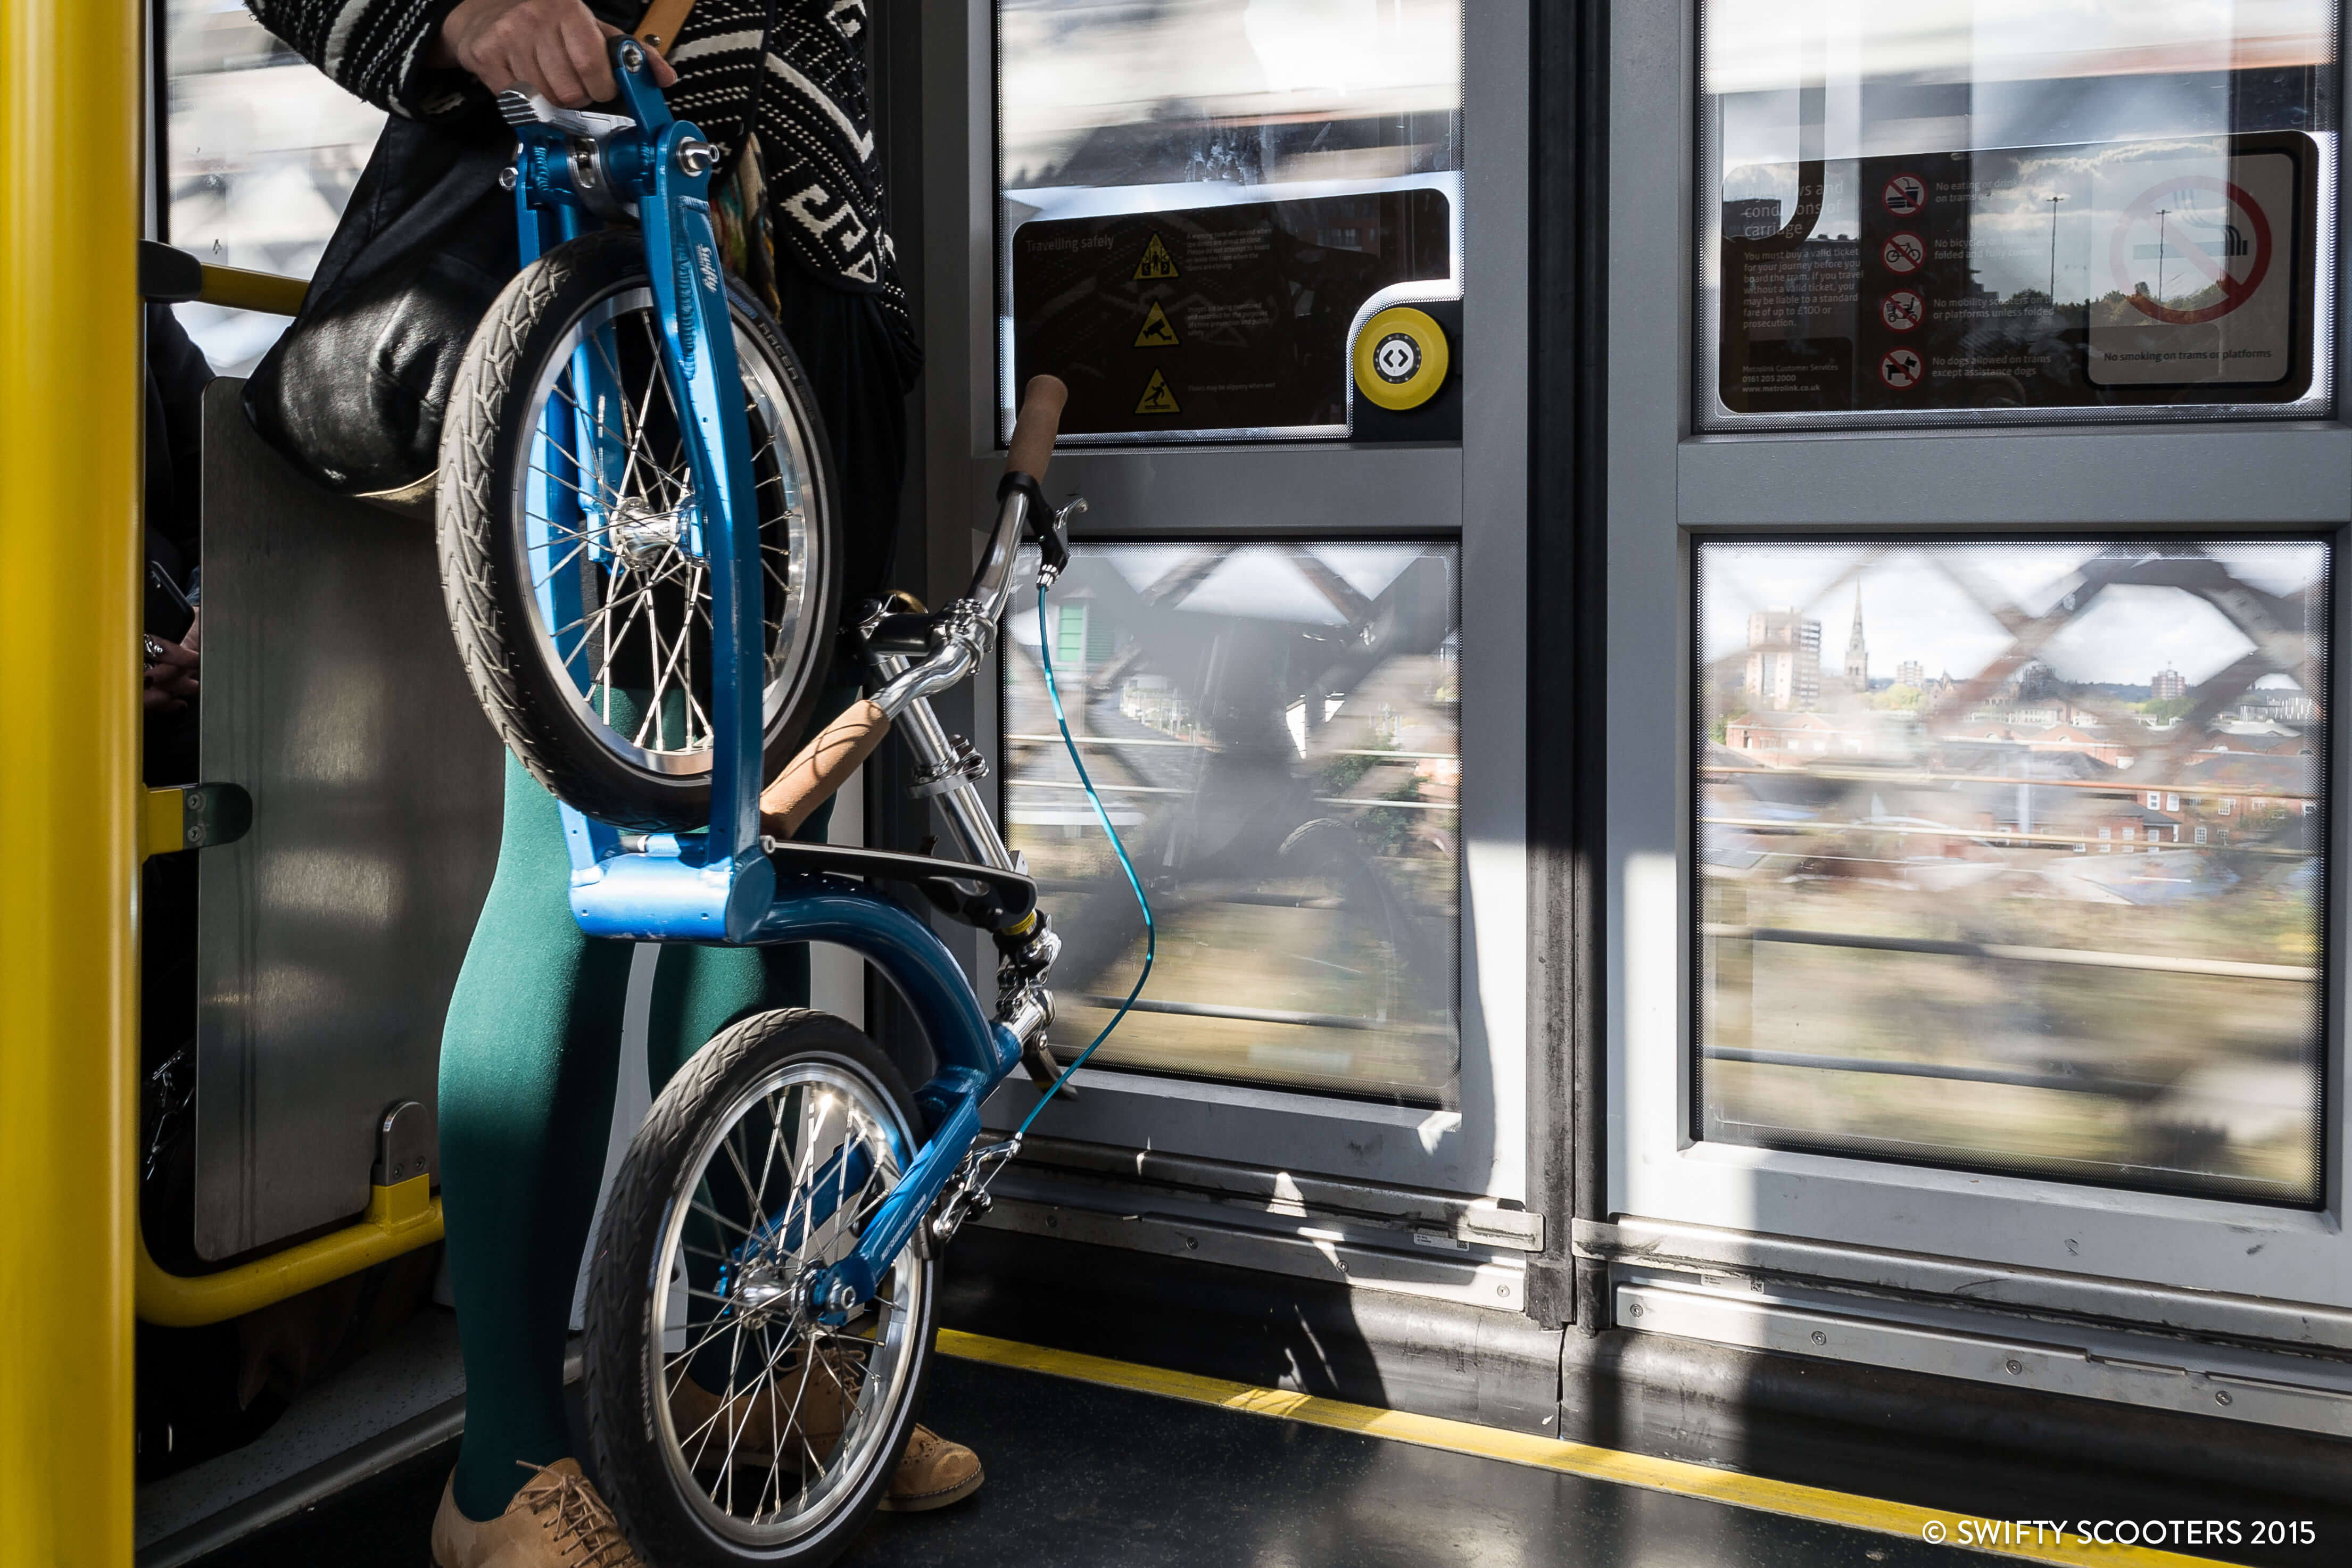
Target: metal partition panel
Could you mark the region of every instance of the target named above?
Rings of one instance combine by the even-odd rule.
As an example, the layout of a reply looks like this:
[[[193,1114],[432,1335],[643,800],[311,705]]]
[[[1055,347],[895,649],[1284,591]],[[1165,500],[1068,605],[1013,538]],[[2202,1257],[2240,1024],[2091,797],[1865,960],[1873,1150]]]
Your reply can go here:
[[[200,876],[195,1246],[205,1258],[228,1258],[355,1215],[367,1204],[376,1119],[388,1103],[409,1098],[433,1107],[443,1015],[496,859],[500,808],[500,747],[466,682],[446,626],[429,524],[317,490],[256,437],[238,405],[243,382],[223,378],[206,393],[204,455],[205,625],[204,779],[241,784],[254,798],[253,831],[237,843],[204,851]]]

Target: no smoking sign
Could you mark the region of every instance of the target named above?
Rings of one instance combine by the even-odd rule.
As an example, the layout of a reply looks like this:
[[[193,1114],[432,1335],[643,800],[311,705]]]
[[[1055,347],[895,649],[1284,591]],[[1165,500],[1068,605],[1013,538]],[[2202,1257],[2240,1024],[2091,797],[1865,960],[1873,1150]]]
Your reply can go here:
[[[2179,326],[2216,320],[2243,306],[2260,287],[2270,268],[2275,246],[2269,218],[2259,203],[2237,184],[2209,175],[2191,174],[2145,191],[2117,221],[2109,249],[2114,277],[2133,307],[2154,319]]]
[[[2270,150],[2220,156],[2198,147],[2168,156],[2139,158],[2101,172],[2094,193],[2104,243],[2091,271],[2106,275],[2094,283],[2087,370],[2093,384],[2108,386],[2176,386],[2201,382],[2263,384],[2284,381],[2294,371],[2298,168],[2294,159]]]

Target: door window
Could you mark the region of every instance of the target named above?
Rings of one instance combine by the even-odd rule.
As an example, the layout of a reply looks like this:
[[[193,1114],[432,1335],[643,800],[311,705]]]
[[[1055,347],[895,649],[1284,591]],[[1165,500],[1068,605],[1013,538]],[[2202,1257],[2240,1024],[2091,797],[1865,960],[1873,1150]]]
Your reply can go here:
[[[1697,1034],[1693,1135],[1704,1140],[2003,1170],[2180,1193],[2312,1205],[2321,1198],[2326,622],[2329,548],[2316,540],[2138,543],[1702,543],[1697,549],[1696,811]]]
[[[1063,377],[1072,390],[1061,429],[1068,438],[1176,439],[1347,435],[1353,425],[1348,352],[1357,326],[1384,303],[1458,298],[1463,120],[1462,0],[1179,0],[1179,4],[1072,6],[1051,0],[1003,0],[999,6],[1000,408],[1008,422],[1014,388],[1040,371]]]
[[[2095,0],[1919,0],[1897,7],[1790,0],[1710,0],[1703,8],[1699,419],[1709,427],[2308,413],[2327,402],[2328,277],[2334,246],[2335,7],[2325,0],[2256,0],[2226,7],[2179,0],[2117,7]]]
[[[308,279],[317,266],[383,124],[384,113],[344,92],[259,25],[236,0],[167,0],[163,21],[168,89],[162,162],[168,180],[163,239],[210,264]],[[284,317],[189,303],[174,308],[216,371],[247,374],[289,324]]]
[[[1448,543],[1082,544],[1045,612],[1055,676],[1076,745],[1154,904],[1159,951],[1149,991],[1095,1062],[1437,1106],[1454,1103],[1459,1051],[1455,1017],[1460,823],[1458,548]],[[1045,687],[1034,607],[1008,617],[1003,643],[1004,816],[1009,843],[1026,856],[1066,948],[1056,974],[1065,1054],[1094,1038],[1130,986],[1144,944],[1131,894],[1064,749]]]

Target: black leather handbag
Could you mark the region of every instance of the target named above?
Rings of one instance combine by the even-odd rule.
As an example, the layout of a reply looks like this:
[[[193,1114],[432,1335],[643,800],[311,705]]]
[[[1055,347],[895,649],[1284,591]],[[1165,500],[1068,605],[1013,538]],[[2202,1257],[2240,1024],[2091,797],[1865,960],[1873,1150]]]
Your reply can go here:
[[[513,134],[490,113],[456,127],[391,117],[314,275],[300,313],[248,379],[243,397],[248,416],[261,436],[324,487],[408,510],[428,512],[443,420],[460,359],[490,303],[520,267],[513,201],[498,180],[512,155]]]

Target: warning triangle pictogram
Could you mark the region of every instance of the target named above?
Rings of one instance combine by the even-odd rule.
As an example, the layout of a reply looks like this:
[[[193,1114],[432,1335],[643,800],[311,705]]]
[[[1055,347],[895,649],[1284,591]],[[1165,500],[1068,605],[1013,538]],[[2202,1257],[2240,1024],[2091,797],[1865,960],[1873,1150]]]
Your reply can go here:
[[[1171,279],[1179,276],[1178,268],[1170,252],[1158,234],[1154,232],[1132,276],[1135,280]]]
[[[1179,339],[1171,322],[1157,301],[1150,303],[1144,322],[1134,341],[1134,346],[1139,348],[1171,348],[1179,345]]]
[[[1154,369],[1135,411],[1139,414],[1176,414],[1181,411],[1161,371]]]

